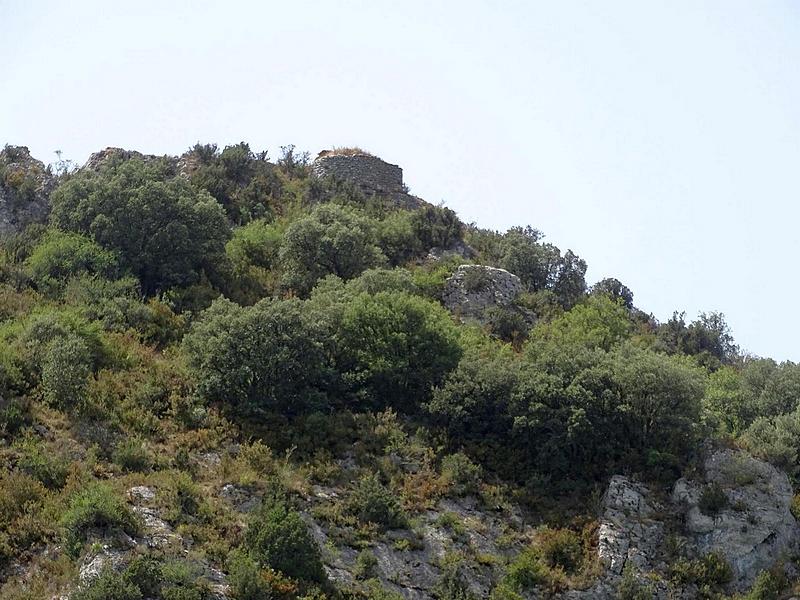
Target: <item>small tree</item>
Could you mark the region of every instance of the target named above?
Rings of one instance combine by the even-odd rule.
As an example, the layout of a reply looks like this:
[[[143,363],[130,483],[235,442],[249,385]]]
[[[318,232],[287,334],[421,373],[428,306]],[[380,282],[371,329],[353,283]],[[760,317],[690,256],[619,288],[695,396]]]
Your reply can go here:
[[[249,523],[245,538],[245,544],[254,559],[263,566],[275,569],[290,577],[315,582],[324,582],[326,578],[318,549],[299,513],[289,508],[285,503],[278,501],[268,502],[262,504]],[[243,565],[243,571],[248,567]]]

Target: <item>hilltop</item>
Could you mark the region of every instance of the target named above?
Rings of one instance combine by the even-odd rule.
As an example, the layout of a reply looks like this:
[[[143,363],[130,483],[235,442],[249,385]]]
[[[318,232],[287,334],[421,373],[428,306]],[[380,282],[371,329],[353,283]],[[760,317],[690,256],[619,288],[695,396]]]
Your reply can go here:
[[[0,476],[0,597],[6,599],[134,600],[383,599],[456,600],[710,598],[779,599],[796,595],[799,551],[800,367],[740,352],[722,314],[706,313],[689,323],[681,312],[661,323],[635,302],[634,292],[613,276],[588,284],[586,260],[549,242],[530,224],[499,232],[463,223],[453,210],[412,195],[400,167],[359,148],[333,148],[312,158],[288,145],[275,160],[243,143],[226,147],[199,143],[180,156],[156,156],[114,147],[97,152],[79,169],[67,162],[46,166],[22,147],[6,146],[0,155],[0,447],[5,468]]]

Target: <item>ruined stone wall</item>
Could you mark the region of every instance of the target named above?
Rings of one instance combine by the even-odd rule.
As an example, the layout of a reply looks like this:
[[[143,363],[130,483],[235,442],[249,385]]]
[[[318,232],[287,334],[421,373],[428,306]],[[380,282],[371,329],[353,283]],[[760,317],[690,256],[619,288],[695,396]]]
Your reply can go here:
[[[367,194],[389,194],[400,193],[404,192],[403,185],[402,170],[399,166],[387,163],[379,158],[365,154],[348,155],[334,154],[322,155],[315,160],[312,166],[312,173],[318,177],[323,177],[331,176],[356,183]]]

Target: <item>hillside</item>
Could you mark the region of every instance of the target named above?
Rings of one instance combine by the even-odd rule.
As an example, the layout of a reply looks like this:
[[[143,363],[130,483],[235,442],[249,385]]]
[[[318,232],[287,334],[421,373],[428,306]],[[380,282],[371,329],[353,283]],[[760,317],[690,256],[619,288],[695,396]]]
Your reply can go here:
[[[111,147],[96,153],[79,169],[67,162],[46,166],[19,146],[0,151],[0,437],[4,469],[0,475],[0,598],[92,600],[426,599],[457,600],[711,598],[778,599],[800,594],[799,583],[800,366],[747,355],[737,347],[722,314],[708,313],[689,323],[681,312],[662,324],[636,303],[633,291],[612,276],[588,286],[584,258],[547,242],[542,232],[524,225],[502,233],[461,222],[455,212],[411,195],[400,168],[357,148],[335,148],[312,159],[286,146],[276,161],[242,143],[224,148],[198,144],[180,156],[153,156]]]

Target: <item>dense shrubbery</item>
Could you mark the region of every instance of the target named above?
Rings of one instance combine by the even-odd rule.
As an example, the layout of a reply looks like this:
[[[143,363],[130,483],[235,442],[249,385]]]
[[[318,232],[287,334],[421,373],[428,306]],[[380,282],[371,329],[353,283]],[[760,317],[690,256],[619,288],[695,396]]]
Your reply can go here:
[[[148,295],[164,291],[174,286],[184,286],[198,282],[202,274],[213,277],[218,275],[224,255],[224,245],[230,235],[224,209],[205,192],[198,192],[176,174],[166,160],[148,162],[138,159],[122,161],[111,159],[102,165],[99,171],[82,171],[65,181],[52,195],[52,223],[62,229],[88,235],[103,248],[117,252],[123,265],[139,278],[144,292]]]
[[[220,299],[214,302],[185,338],[184,348],[199,377],[198,385],[200,392],[210,400],[222,401],[242,410],[273,410],[297,413],[319,405],[325,399],[322,391],[326,379],[327,361],[324,351],[322,333],[310,319],[298,300],[263,300],[250,308],[243,308],[229,301]]]

